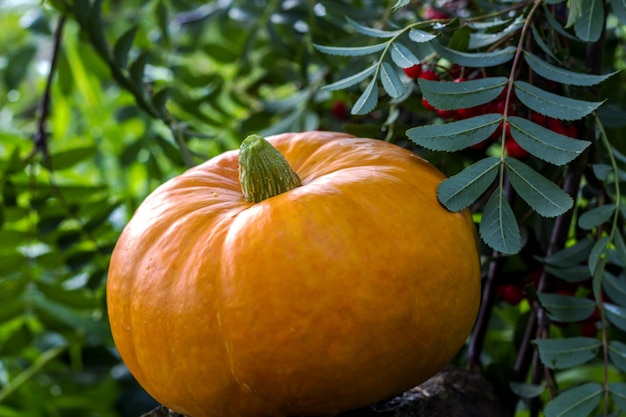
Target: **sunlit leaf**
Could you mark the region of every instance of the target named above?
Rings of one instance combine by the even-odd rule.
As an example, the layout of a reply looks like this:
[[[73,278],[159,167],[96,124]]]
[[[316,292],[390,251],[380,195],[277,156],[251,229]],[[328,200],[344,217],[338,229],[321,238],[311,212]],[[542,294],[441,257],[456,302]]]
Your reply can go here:
[[[524,163],[513,158],[505,158],[505,163],[511,184],[520,197],[533,209],[541,215],[545,217],[555,217],[562,214],[568,210],[573,206],[573,198],[568,194],[555,184],[538,173]]]
[[[606,316],[609,321],[618,328],[623,331],[626,331],[626,307],[622,307],[611,303],[605,303],[604,306]]]
[[[391,58],[395,64],[402,68],[408,68],[412,66],[420,63],[420,61],[415,55],[412,51],[403,44],[399,42],[394,42],[391,46]]]
[[[459,82],[437,81],[422,79],[418,80],[420,90],[429,103],[438,109],[449,110],[464,108],[469,108],[490,102],[496,98],[503,90],[508,80],[504,77],[493,77],[488,78]]]
[[[377,67],[376,65],[372,65],[364,70],[352,75],[337,81],[331,84],[326,85],[322,88],[325,90],[337,90],[344,89],[359,83],[364,80],[376,71]]]
[[[582,2],[582,8],[580,17],[576,21],[574,25],[574,29],[577,36],[584,42],[595,42],[599,39],[604,27],[605,16],[604,11],[604,2],[601,0],[587,0]]]
[[[596,357],[599,349],[602,345],[601,341],[595,338],[579,337],[571,337],[573,338],[553,339],[536,339],[532,342],[537,348],[542,362],[545,366],[551,369],[565,369],[577,366],[585,363]]]
[[[538,158],[555,165],[563,165],[570,162],[582,153],[590,144],[590,142],[571,138],[554,132],[529,120],[516,116],[510,116],[508,119],[512,136],[517,141],[519,145],[530,153]]]
[[[521,236],[515,216],[507,199],[502,190],[498,190],[492,194],[484,208],[479,229],[480,235],[487,245],[500,252],[506,254],[514,254],[520,251],[521,247]]]
[[[611,340],[608,344],[608,349],[609,357],[612,363],[623,372],[626,372],[626,344],[616,340]]]
[[[606,204],[598,207],[595,207],[590,210],[586,211],[579,217],[578,222],[579,227],[584,228],[582,229],[590,230],[608,221],[611,217],[615,211],[615,206]]]
[[[355,115],[359,115],[366,114],[373,110],[376,106],[378,101],[377,80],[375,77],[369,83],[365,89],[352,108],[351,113]]]
[[[443,151],[454,151],[466,148],[472,145],[479,143],[488,137],[497,129],[501,116],[500,114],[487,114],[467,119],[440,125],[427,125],[415,127],[407,130],[406,135],[415,143],[428,149]]]
[[[392,31],[387,31],[369,27],[363,25],[348,17],[347,18],[348,23],[358,32],[367,36],[379,38],[390,38],[396,36],[401,32],[400,30]]]
[[[438,200],[451,211],[459,211],[473,203],[476,199],[482,195],[493,182],[498,172],[498,168],[500,164],[500,158],[490,157],[474,163],[457,174],[446,179],[441,182],[437,189]]]
[[[383,62],[380,69],[380,77],[381,83],[384,89],[390,97],[395,98],[399,97],[403,94],[404,90],[404,86],[397,73],[395,69],[387,62]]]
[[[519,80],[515,82],[515,87],[514,91],[519,100],[526,106],[535,111],[546,116],[562,120],[577,120],[586,116],[599,107],[604,102],[593,102],[574,99],[545,91],[524,81]]]
[[[332,55],[347,56],[363,56],[373,54],[381,51],[387,46],[387,42],[366,46],[349,47],[337,46],[327,46],[315,44],[314,45],[315,48],[324,53]]]
[[[588,383],[565,391],[560,394],[547,404],[544,410],[546,417],[588,417],[593,410],[597,407],[603,392],[602,386],[597,383]]]
[[[427,32],[419,30],[419,29],[412,28],[409,32],[409,39],[414,42],[418,43],[422,43],[429,42],[436,38],[438,36]]]
[[[538,293],[537,295],[542,305],[547,311],[548,315],[552,320],[560,322],[571,322],[584,320],[590,316],[595,309],[596,305],[594,301],[587,298],[547,293]]]
[[[585,74],[564,69],[548,63],[530,52],[524,51],[525,58],[527,63],[531,69],[544,78],[568,85],[585,86],[591,86],[599,84],[612,76],[618,73],[618,71],[603,75]]]
[[[432,45],[436,52],[442,57],[452,62],[462,66],[479,68],[495,66],[503,64],[507,62],[513,58],[516,48],[511,46],[491,52],[483,52],[473,53],[461,52],[450,49],[442,45],[437,42],[433,42]]]

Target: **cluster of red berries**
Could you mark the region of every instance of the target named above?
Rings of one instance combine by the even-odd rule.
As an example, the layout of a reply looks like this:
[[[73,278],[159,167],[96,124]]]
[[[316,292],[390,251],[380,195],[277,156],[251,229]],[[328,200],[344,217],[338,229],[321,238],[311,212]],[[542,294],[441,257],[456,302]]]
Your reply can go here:
[[[424,109],[436,112],[440,118],[456,121],[473,117],[483,114],[494,113],[505,114],[505,109],[508,117],[516,114],[516,103],[514,97],[510,98],[508,110],[506,106],[506,98],[507,90],[505,89],[496,99],[488,103],[474,107],[449,110],[437,109],[422,96],[422,104]],[[574,124],[565,124],[560,120],[544,116],[538,113],[531,113],[530,120],[557,133],[576,138],[579,134]],[[504,144],[507,154],[512,157],[520,159],[528,157],[529,153],[520,146],[511,135],[508,121],[504,129],[505,140]],[[421,63],[404,69],[404,74],[413,79],[423,79],[435,81],[440,81],[440,76],[431,69],[424,69]],[[483,149],[491,142],[498,140],[502,136],[502,124],[491,136],[484,141],[471,147],[477,149]],[[454,82],[464,82],[468,79],[460,75],[460,68],[454,66],[448,74]]]
[[[515,306],[522,302],[527,296],[524,291],[525,285],[531,285],[537,288],[539,279],[542,272],[540,268],[531,273],[526,279],[519,283],[506,283],[499,286],[496,292],[496,297],[507,304]],[[579,332],[582,337],[595,337],[598,332],[598,328],[597,323],[600,318],[598,309],[596,308],[592,315],[584,320],[572,325],[580,326]],[[590,279],[581,283],[572,283],[561,280],[557,280],[557,289],[554,294],[569,296],[576,296],[578,288],[582,286],[590,290],[591,281]],[[566,327],[571,323],[554,322],[555,326]],[[589,291],[589,298],[593,298],[593,292]],[[604,298],[607,295],[603,294]]]

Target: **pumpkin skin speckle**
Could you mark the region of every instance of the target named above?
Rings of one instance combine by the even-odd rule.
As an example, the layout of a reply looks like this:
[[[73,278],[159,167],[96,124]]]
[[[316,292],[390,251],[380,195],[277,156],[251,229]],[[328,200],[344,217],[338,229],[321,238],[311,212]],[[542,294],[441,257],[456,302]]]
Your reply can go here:
[[[191,417],[279,417],[301,415],[329,415],[373,403],[411,388],[432,376],[453,358],[463,344],[474,323],[480,296],[480,263],[474,225],[467,211],[452,213],[439,204],[435,190],[444,177],[436,168],[406,149],[384,142],[335,132],[284,133],[266,139],[280,151],[301,180],[301,186],[254,204],[244,199],[238,177],[238,151],[226,152],[161,185],[142,203],[122,233],[111,257],[107,288],[108,311],[114,340],[121,357],[137,380],[159,403]]]

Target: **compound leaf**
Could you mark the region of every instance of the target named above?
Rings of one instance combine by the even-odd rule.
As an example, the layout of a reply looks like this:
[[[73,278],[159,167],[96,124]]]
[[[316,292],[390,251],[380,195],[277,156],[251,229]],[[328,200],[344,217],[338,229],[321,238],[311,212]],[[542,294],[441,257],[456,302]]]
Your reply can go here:
[[[392,65],[386,62],[383,62],[380,69],[380,75],[381,83],[384,89],[391,98],[396,98],[402,95],[404,91],[404,86],[399,77],[396,71],[392,66]]]
[[[599,84],[619,72],[618,71],[603,75],[586,74],[568,70],[561,68],[546,62],[530,52],[524,51],[525,58],[527,63],[532,70],[544,78],[558,82],[563,84],[579,86],[591,86]]]
[[[437,42],[433,42],[432,45],[434,49],[442,58],[465,67],[475,67],[479,68],[484,67],[488,67],[500,65],[507,62],[512,59],[517,47],[511,46],[491,52],[487,52],[471,53],[456,51],[446,47]]]
[[[352,108],[351,113],[355,115],[361,115],[366,114],[373,110],[376,106],[378,101],[378,93],[376,88],[377,84],[376,78],[372,78],[372,79],[367,86]]]
[[[504,254],[514,254],[519,252],[521,248],[521,235],[512,209],[506,197],[500,188],[492,194],[484,208],[479,229],[480,236],[490,247]]]
[[[376,63],[368,68],[360,72],[347,77],[330,84],[324,86],[323,89],[326,90],[337,90],[344,89],[359,83],[375,72],[377,68]]]
[[[440,125],[427,125],[415,127],[407,130],[406,135],[415,143],[428,149],[440,151],[446,151],[450,152],[466,148],[475,144],[479,143],[489,137],[497,128],[502,116],[499,114],[487,114],[467,119]]]
[[[435,107],[439,109],[448,110],[463,108],[469,108],[490,102],[496,98],[503,90],[508,80],[504,77],[492,77],[482,79],[459,82],[437,81],[422,79],[418,80],[420,90],[426,99]]]
[[[560,394],[547,404],[544,411],[546,417],[588,417],[597,406],[600,400],[603,390],[602,386],[597,383],[588,383],[565,391]]]
[[[587,298],[583,298],[558,294],[542,293],[538,293],[537,295],[542,305],[546,310],[550,318],[555,321],[562,322],[570,322],[584,320],[593,314],[596,306],[595,302]]]
[[[596,357],[600,347],[602,346],[601,341],[595,338],[579,337],[570,337],[572,338],[554,339],[537,339],[532,342],[537,348],[542,362],[545,366],[551,369],[565,369],[577,366],[585,363]]]

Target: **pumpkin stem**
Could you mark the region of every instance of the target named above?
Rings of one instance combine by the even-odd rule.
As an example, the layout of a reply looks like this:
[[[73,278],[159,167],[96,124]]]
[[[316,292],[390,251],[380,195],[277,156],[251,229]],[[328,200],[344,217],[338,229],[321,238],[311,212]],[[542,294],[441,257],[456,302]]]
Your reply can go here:
[[[264,200],[295,188],[301,185],[301,181],[297,174],[293,171],[282,154],[264,138],[258,135],[250,135],[242,142],[239,152],[239,179],[245,199],[249,202],[257,203]]]

